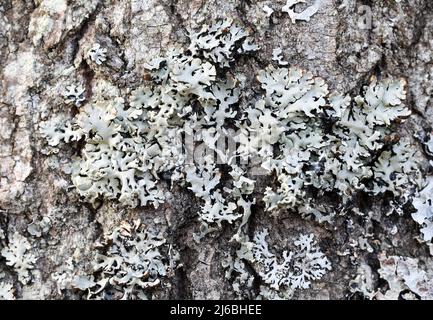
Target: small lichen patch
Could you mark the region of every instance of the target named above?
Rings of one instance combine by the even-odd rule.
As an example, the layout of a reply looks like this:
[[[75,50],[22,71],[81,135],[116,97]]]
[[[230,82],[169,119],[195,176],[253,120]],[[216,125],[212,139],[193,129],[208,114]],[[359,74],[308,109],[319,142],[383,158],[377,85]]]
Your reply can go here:
[[[433,284],[431,271],[425,271],[419,264],[419,260],[415,258],[396,256],[387,256],[382,253],[379,257],[381,267],[379,271],[380,276],[389,283],[389,289],[383,293],[379,292],[376,296],[377,299],[390,300],[397,300],[401,298],[408,300],[417,300],[418,297],[424,300],[429,300],[433,299]],[[410,294],[403,292],[409,290]]]
[[[92,61],[98,65],[100,65],[104,62],[106,61],[107,57],[106,58],[107,49],[102,47],[101,46],[99,43],[95,43],[92,48],[88,51],[88,56]]]
[[[21,283],[25,284],[29,283],[31,279],[31,275],[30,270],[33,269],[37,259],[35,255],[31,251],[30,253],[31,246],[28,240],[17,232],[10,238],[8,246],[2,249],[1,254],[6,260],[6,264],[9,266],[12,266],[17,273],[18,279]]]
[[[233,286],[234,291],[241,297],[248,298],[247,292],[251,289],[254,277],[249,273],[245,267],[245,261],[253,265],[264,284],[261,288],[260,293],[260,298],[271,299],[290,299],[298,289],[306,289],[310,287],[312,281],[319,280],[331,269],[331,264],[328,258],[322,253],[314,240],[314,234],[304,235],[299,235],[299,238],[294,241],[295,249],[292,251],[283,250],[281,257],[273,253],[266,240],[269,232],[265,229],[256,233],[252,242],[243,242],[234,261],[229,255],[229,260],[224,261],[223,266],[227,267],[226,277],[231,278],[233,271],[236,276]]]
[[[427,242],[431,242],[433,238],[433,177],[429,176],[426,181],[425,187],[420,191],[418,196],[414,198],[413,202],[416,212],[412,213],[412,217],[421,227],[422,239]]]
[[[0,300],[14,300],[15,298],[13,285],[10,283],[8,283],[0,281]]]
[[[173,276],[179,258],[177,253],[166,241],[162,235],[151,229],[147,229],[140,221],[135,221],[132,225],[124,221],[120,227],[114,229],[112,233],[106,236],[93,265],[94,275],[86,276],[76,276],[71,285],[78,289],[88,291],[88,298],[119,299],[151,299],[151,289],[164,284],[164,280]]]
[[[315,0],[314,4],[313,4],[302,11],[300,12],[295,11],[294,6],[301,3],[306,3],[306,1],[304,0],[287,0],[287,1],[286,5],[282,7],[282,11],[288,13],[292,23],[296,23],[298,21],[310,21],[311,17],[315,14],[316,14],[319,9],[321,4],[321,0]]]
[[[78,107],[85,101],[85,90],[83,86],[81,85],[70,85],[65,88],[63,95],[67,104],[73,104]]]

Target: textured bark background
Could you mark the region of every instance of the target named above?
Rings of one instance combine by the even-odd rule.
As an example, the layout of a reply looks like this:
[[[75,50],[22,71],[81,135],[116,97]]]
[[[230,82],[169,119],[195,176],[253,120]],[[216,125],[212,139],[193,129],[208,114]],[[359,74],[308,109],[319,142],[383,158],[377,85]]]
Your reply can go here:
[[[86,99],[90,100],[93,92],[104,90],[105,96],[127,96],[130,90],[143,83],[144,70],[143,64],[172,45],[187,42],[187,31],[219,18],[236,18],[252,29],[255,42],[261,48],[252,58],[238,62],[236,67],[252,79],[259,70],[271,62],[273,48],[281,47],[286,60],[324,78],[332,89],[344,93],[358,93],[373,74],[379,77],[404,77],[408,82],[408,105],[414,114],[400,129],[401,136],[413,137],[415,133],[432,131],[433,37],[433,3],[429,0],[323,0],[319,12],[308,22],[292,23],[287,14],[280,11],[286,1],[228,0],[0,0],[0,228],[4,234],[0,241],[0,250],[16,231],[27,238],[37,259],[30,284],[23,285],[18,281],[15,271],[0,258],[0,281],[14,284],[16,298],[46,299],[83,297],[83,292],[71,289],[60,290],[52,275],[60,270],[68,258],[73,257],[78,271],[90,270],[95,244],[104,232],[109,231],[122,221],[140,218],[148,225],[162,220],[168,239],[180,248],[183,267],[177,270],[170,287],[156,293],[157,298],[197,299],[202,298],[233,298],[230,282],[225,278],[221,263],[222,255],[232,244],[228,242],[234,230],[226,228],[219,235],[207,237],[199,245],[193,241],[192,235],[199,225],[196,218],[199,207],[191,193],[179,188],[174,191],[174,197],[156,210],[151,207],[130,210],[107,200],[96,210],[81,200],[71,185],[68,169],[70,158],[80,151],[64,145],[56,155],[46,155],[47,144],[39,131],[41,122],[56,113],[72,117],[76,111],[64,104],[61,92],[70,83],[83,82],[86,88]],[[263,205],[255,205],[249,226],[251,230],[266,225],[276,239],[284,239],[300,232],[314,232],[322,250],[331,260],[333,268],[322,280],[314,283],[310,289],[297,292],[295,298],[319,299],[343,299],[364,297],[359,293],[352,293],[351,282],[361,274],[367,278],[371,291],[386,290],[388,285],[378,274],[380,253],[417,258],[424,269],[431,273],[433,268],[428,246],[415,240],[420,231],[408,213],[387,215],[380,199],[358,199],[359,206],[371,208],[369,215],[337,217],[333,225],[322,225],[288,213],[273,217],[263,211]],[[106,64],[96,67],[86,61],[85,55],[96,41],[108,49]],[[39,233],[29,232],[29,226],[39,225],[44,216],[49,219],[49,227]],[[359,22],[365,19],[365,7],[371,9],[372,28],[360,28]],[[353,241],[368,235],[367,244],[352,246]],[[269,18],[263,8],[266,4],[276,11]],[[347,255],[337,254],[349,250]]]

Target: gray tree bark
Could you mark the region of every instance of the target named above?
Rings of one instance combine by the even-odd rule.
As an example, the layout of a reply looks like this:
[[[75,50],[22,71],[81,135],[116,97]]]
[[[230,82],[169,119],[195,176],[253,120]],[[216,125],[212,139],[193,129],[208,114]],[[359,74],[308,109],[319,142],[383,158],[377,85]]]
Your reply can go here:
[[[73,257],[76,271],[91,273],[96,243],[122,221],[132,221],[139,218],[149,226],[160,220],[169,241],[179,248],[182,266],[170,280],[171,287],[156,291],[154,298],[198,299],[203,298],[235,298],[221,263],[224,253],[235,246],[229,241],[234,229],[227,226],[215,236],[206,237],[198,245],[191,236],[199,227],[197,216],[199,205],[191,193],[181,188],[174,188],[174,198],[156,209],[149,207],[128,209],[113,201],[106,201],[96,209],[80,199],[71,184],[69,170],[70,159],[80,153],[79,147],[64,146],[54,155],[47,152],[47,143],[40,133],[41,122],[56,114],[72,117],[76,110],[65,105],[61,92],[69,83],[84,82],[87,101],[95,90],[106,90],[106,96],[125,96],[143,82],[145,74],[144,63],[173,45],[187,43],[187,32],[219,18],[234,18],[240,20],[253,31],[253,36],[260,49],[252,58],[238,61],[236,67],[251,79],[272,60],[272,50],[280,47],[286,60],[325,79],[332,90],[344,93],[359,93],[363,85],[368,84],[371,76],[405,78],[408,83],[407,103],[413,114],[400,128],[400,134],[413,139],[415,133],[432,131],[433,35],[433,3],[428,0],[344,0],[323,0],[319,11],[307,22],[292,23],[287,14],[280,10],[286,1],[224,0],[1,0],[0,9],[0,228],[0,250],[7,246],[16,232],[25,237],[32,247],[27,251],[37,256],[29,284],[21,284],[14,268],[6,264],[6,259],[0,257],[0,282],[13,284],[15,297],[41,299],[86,298],[82,291],[71,288],[60,288],[52,274],[61,271],[68,258]],[[381,254],[416,258],[428,274],[433,275],[433,265],[428,246],[418,242],[419,229],[407,210],[401,214],[386,215],[387,209],[380,199],[357,199],[357,206],[370,208],[367,216],[337,216],[333,224],[321,224],[303,219],[298,215],[287,212],[272,218],[260,203],[255,206],[249,224],[250,233],[265,225],[277,239],[286,239],[300,232],[315,233],[322,250],[332,262],[332,271],[308,289],[298,291],[294,298],[317,299],[366,298],[359,286],[359,276],[365,277],[369,292],[386,291],[389,285],[379,275]],[[98,67],[88,64],[83,57],[96,41],[108,49],[106,63]],[[367,245],[350,246],[350,242],[368,234]],[[275,10],[269,17],[263,9],[266,4]],[[396,225],[398,234],[390,232]]]

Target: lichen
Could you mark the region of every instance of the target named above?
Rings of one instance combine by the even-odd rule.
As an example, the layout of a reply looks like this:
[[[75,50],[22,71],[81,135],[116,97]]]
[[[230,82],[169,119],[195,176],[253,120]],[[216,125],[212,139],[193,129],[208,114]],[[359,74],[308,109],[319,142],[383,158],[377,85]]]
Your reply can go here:
[[[0,283],[0,300],[14,300],[15,298],[13,285],[11,283],[1,282]]]
[[[118,227],[113,230],[111,234],[106,235],[93,266],[93,274],[86,276],[76,276],[72,282],[72,287],[88,291],[88,298],[97,299],[151,299],[151,289],[160,285],[164,280],[173,276],[179,256],[176,250],[170,245],[166,243],[166,239],[160,234],[154,230],[146,228],[138,219],[132,223],[124,222]]]
[[[416,223],[418,223],[421,227],[422,239],[427,242],[431,243],[433,238],[433,177],[429,176],[426,180],[426,183],[424,187],[414,199],[413,204],[416,210],[412,215],[412,217]]]
[[[231,72],[237,60],[258,50],[251,37],[251,31],[238,22],[228,18],[189,32],[189,46],[169,48],[163,57],[156,57],[144,66],[146,83],[131,90],[129,97],[122,97],[117,90],[112,99],[101,99],[97,96],[82,107],[73,119],[64,122],[54,118],[44,124],[41,130],[50,146],[57,147],[61,141],[68,143],[83,141],[80,158],[73,164],[72,181],[80,195],[95,206],[104,199],[115,200],[126,206],[132,207],[152,205],[156,208],[166,201],[169,191],[162,180],[168,180],[170,187],[179,186],[189,189],[201,203],[198,218],[202,229],[194,237],[198,242],[207,234],[221,230],[224,224],[236,225],[237,230],[231,239],[242,244],[242,254],[227,259],[225,266],[241,275],[234,288],[239,295],[246,295],[242,287],[251,285],[251,276],[246,272],[245,261],[254,263],[265,285],[260,296],[266,298],[291,297],[296,289],[309,287],[312,280],[319,280],[330,268],[329,261],[317,247],[311,235],[302,235],[294,243],[297,250],[279,257],[269,251],[265,240],[266,231],[256,234],[252,243],[244,230],[255,204],[262,201],[267,212],[277,215],[282,211],[294,212],[322,223],[332,224],[334,216],[346,214],[354,198],[361,194],[372,197],[388,195],[397,212],[416,195],[421,181],[417,154],[408,137],[399,137],[395,128],[412,114],[404,103],[406,96],[405,81],[401,79],[386,79],[378,81],[374,76],[355,97],[330,91],[325,80],[297,67],[288,67],[280,49],[273,50],[274,65],[269,65],[257,73],[258,88],[249,91],[242,75]],[[159,278],[165,276],[162,262],[157,259],[158,271],[145,272],[151,260],[137,261],[124,256],[128,252],[137,250],[146,257],[146,241],[153,241],[153,248],[164,244],[162,238],[153,238],[136,227],[128,226],[112,234],[110,240],[116,245],[107,249],[116,257],[104,256],[94,270],[100,273],[88,277],[78,276],[73,283],[77,289],[88,290],[90,296],[106,297],[112,294],[119,298],[146,297],[145,290],[159,284]],[[292,20],[308,20],[317,8],[296,13],[291,9],[297,1],[289,1],[286,5]],[[106,60],[106,50],[96,45],[89,53],[90,59],[99,65]],[[275,177],[274,183],[265,187],[263,197],[257,192],[256,185],[260,175]],[[81,103],[84,91],[74,89],[68,96],[73,103]],[[366,250],[370,250],[367,239],[359,238]],[[126,242],[132,243],[124,252],[118,252]],[[112,261],[120,261],[124,264],[113,269]],[[327,201],[325,195],[331,195],[335,201]]]
[[[92,48],[88,51],[88,56],[91,60],[92,61],[98,65],[100,65],[104,62],[106,61],[107,57],[106,58],[107,49],[102,47],[101,46],[99,43],[95,43]]]
[[[314,4],[310,6],[307,7],[307,8],[300,12],[295,11],[294,8],[295,5],[307,2],[304,0],[287,0],[287,1],[286,5],[282,7],[282,11],[288,13],[289,16],[292,22],[292,23],[296,23],[298,21],[304,21],[308,22],[314,14],[316,14],[319,9],[321,4],[321,0],[315,0]]]
[[[397,300],[401,298],[408,300],[419,300],[417,299],[429,300],[433,299],[433,284],[431,271],[425,271],[419,264],[419,260],[415,258],[396,256],[388,256],[382,253],[379,257],[381,267],[378,271],[381,277],[388,282],[389,288],[384,293],[380,292],[375,297],[380,300]]]
[[[8,246],[2,249],[1,254],[6,260],[6,264],[13,267],[16,272],[18,276],[18,280],[23,284],[28,284],[31,280],[31,275],[30,270],[34,268],[34,264],[36,263],[37,259],[36,255],[30,251],[31,245],[29,241],[24,237],[17,232],[16,231],[9,240]]]
[[[324,80],[300,69],[270,66],[259,72],[257,78],[264,92],[263,97],[252,104],[248,102],[240,104],[241,92],[235,77],[222,73],[225,78],[220,78],[216,71],[229,66],[234,60],[234,53],[247,53],[258,48],[251,45],[248,32],[238,23],[231,20],[222,20],[210,26],[205,26],[198,32],[190,34],[190,44],[187,49],[175,48],[169,50],[165,58],[156,58],[147,65],[151,81],[147,86],[140,87],[132,92],[128,106],[121,96],[110,101],[98,101],[86,105],[74,120],[63,125],[43,126],[43,132],[52,146],[56,146],[60,140],[71,141],[86,140],[81,159],[75,166],[72,179],[80,194],[94,204],[101,197],[115,199],[132,207],[151,203],[156,207],[166,199],[158,182],[160,174],[170,172],[172,183],[186,184],[203,203],[199,218],[203,224],[231,223],[250,214],[250,207],[256,200],[253,196],[254,180],[248,177],[253,159],[266,175],[276,174],[280,186],[275,189],[267,187],[263,199],[269,212],[285,208],[298,211],[304,216],[312,215],[319,221],[331,221],[314,202],[308,190],[313,187],[323,192],[336,192],[345,204],[357,191],[376,195],[391,192],[397,197],[406,197],[414,192],[417,173],[416,156],[406,139],[387,141],[396,120],[402,121],[411,114],[402,102],[405,98],[404,80],[373,80],[363,91],[363,95],[353,98],[330,93]],[[221,187],[222,172],[219,167],[227,164],[236,174],[237,179],[248,184],[247,193],[235,178],[231,186]],[[228,150],[224,143],[236,144],[235,150]],[[237,158],[250,165],[237,165]],[[232,124],[237,132],[230,132]]]
[[[252,242],[245,241],[241,244],[241,248],[237,251],[235,260],[232,260],[230,256],[223,262],[223,266],[227,268],[226,277],[231,279],[233,272],[235,275],[235,279],[233,283],[233,289],[240,297],[247,298],[252,298],[245,294],[251,289],[254,277],[249,273],[245,267],[245,262],[252,263],[264,285],[261,288],[258,298],[273,299],[290,299],[298,289],[308,289],[313,281],[321,279],[331,268],[331,264],[327,257],[322,253],[314,240],[314,234],[307,235],[301,234],[294,242],[295,247],[293,251],[284,250],[281,255],[273,254],[267,242],[268,230],[266,229],[256,233]]]
[[[67,104],[73,104],[78,107],[85,101],[85,95],[84,97],[85,90],[83,86],[81,85],[75,86],[77,85],[70,85],[66,87],[64,92],[63,95]]]

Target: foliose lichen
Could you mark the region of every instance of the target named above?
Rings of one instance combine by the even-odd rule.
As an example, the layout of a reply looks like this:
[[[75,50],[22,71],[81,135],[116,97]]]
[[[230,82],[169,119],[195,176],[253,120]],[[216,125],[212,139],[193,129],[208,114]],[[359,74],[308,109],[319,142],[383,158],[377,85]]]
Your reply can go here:
[[[163,281],[173,276],[178,264],[179,257],[177,252],[171,245],[166,243],[166,239],[160,234],[154,230],[146,228],[138,219],[132,223],[124,222],[105,237],[93,265],[93,273],[88,276],[75,276],[71,286],[88,292],[88,298],[95,299],[151,299],[151,289],[161,285],[169,286]]]
[[[31,280],[31,275],[30,270],[34,268],[34,265],[37,260],[36,254],[28,251],[31,249],[31,245],[29,241],[24,237],[17,232],[15,232],[9,241],[8,246],[1,250],[1,254],[6,260],[6,265],[13,267],[16,272],[18,276],[18,280],[23,284],[28,284]]]
[[[241,275],[232,288],[241,296],[242,287],[251,286],[253,277],[245,268],[245,262],[252,263],[266,285],[260,294],[266,298],[291,297],[296,289],[308,288],[312,280],[319,280],[331,268],[330,263],[314,242],[313,235],[302,235],[294,243],[298,249],[279,257],[269,251],[265,239],[267,232],[257,233],[251,242],[245,230],[253,206],[262,201],[266,210],[276,215],[282,210],[295,212],[323,223],[332,223],[334,215],[350,211],[352,198],[361,193],[374,197],[386,194],[399,201],[394,203],[396,212],[413,199],[422,180],[417,162],[417,154],[409,139],[396,134],[396,126],[412,114],[404,103],[406,97],[405,80],[372,78],[359,95],[350,96],[331,92],[324,80],[296,67],[287,67],[279,49],[273,51],[275,64],[258,71],[255,94],[246,89],[244,76],[231,72],[237,60],[258,50],[258,46],[253,43],[250,31],[237,21],[226,19],[189,33],[189,46],[169,48],[164,57],[157,57],[146,65],[146,83],[133,90],[128,98],[119,96],[109,100],[91,100],[82,107],[73,120],[63,121],[53,117],[41,130],[51,146],[58,146],[61,141],[68,143],[84,141],[81,155],[73,165],[72,181],[80,195],[94,205],[104,199],[116,200],[129,207],[152,205],[156,208],[166,201],[167,190],[160,181],[167,176],[171,186],[178,185],[190,189],[202,205],[198,216],[202,232],[194,237],[198,241],[208,233],[217,231],[225,224],[237,224],[237,230],[232,239],[241,246],[236,256],[224,264]],[[128,259],[129,253],[139,249],[138,257],[147,257],[147,241],[152,243],[151,256],[159,257],[158,251],[152,251],[165,242],[137,229],[126,228],[126,236],[117,230],[110,238],[113,244],[97,266],[102,279],[79,278],[76,287],[89,290],[91,296],[105,293],[108,284],[123,297],[144,297],[146,289],[157,284],[159,277],[165,275],[164,266],[160,260],[142,262]],[[317,11],[315,6],[300,13],[291,10],[298,1],[288,1],[286,7],[293,20],[306,20]],[[263,196],[257,193],[256,183],[261,176],[275,177],[276,182],[266,188]],[[96,45],[88,54],[97,65],[106,61],[106,51]],[[417,218],[425,228],[425,234],[431,239],[428,222],[431,216],[422,209]],[[427,200],[421,199],[413,205],[423,207]],[[326,201],[326,196],[331,194],[335,201]],[[125,242],[129,249],[121,249]],[[84,94],[80,88],[78,97]]]

